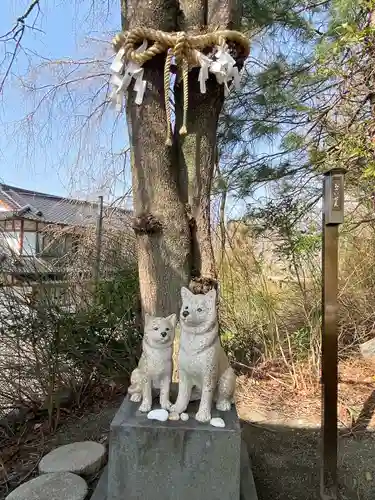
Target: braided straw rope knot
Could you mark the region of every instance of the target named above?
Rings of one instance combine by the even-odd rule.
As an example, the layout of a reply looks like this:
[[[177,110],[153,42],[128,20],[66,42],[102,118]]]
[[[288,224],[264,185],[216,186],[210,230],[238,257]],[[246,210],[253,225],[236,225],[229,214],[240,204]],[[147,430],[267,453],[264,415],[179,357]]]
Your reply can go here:
[[[202,53],[209,48],[220,48],[222,53],[234,61],[229,54],[227,42],[231,42],[235,44],[239,53],[245,58],[249,55],[250,47],[248,38],[243,34],[237,31],[227,30],[218,30],[202,34],[188,34],[184,32],[165,32],[149,28],[138,27],[126,32],[122,32],[116,35],[112,41],[113,48],[117,54],[121,50],[122,59],[140,67],[157,55],[167,53],[164,70],[164,86],[167,121],[167,134],[166,145],[172,145],[171,126],[171,113],[169,100],[170,78],[170,68],[173,56],[182,73],[184,102],[183,113],[183,123],[179,132],[182,136],[187,133],[186,123],[187,119],[188,95],[188,74],[189,68],[201,66],[202,70],[204,64],[208,65],[214,62]],[[149,46],[140,52],[139,47],[146,40]],[[217,75],[217,79],[220,83],[224,82]]]

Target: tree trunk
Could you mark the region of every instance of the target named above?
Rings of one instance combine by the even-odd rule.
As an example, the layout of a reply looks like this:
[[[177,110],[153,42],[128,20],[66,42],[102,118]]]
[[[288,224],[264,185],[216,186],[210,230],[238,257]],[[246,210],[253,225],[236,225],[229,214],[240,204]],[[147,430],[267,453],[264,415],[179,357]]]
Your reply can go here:
[[[217,142],[217,130],[219,117],[224,101],[224,93],[223,86],[217,83],[215,78],[212,74],[207,83],[207,94],[201,94],[198,79],[198,69],[192,69],[189,74],[189,101],[187,121],[188,135],[180,139],[180,162],[187,173],[188,181],[188,203],[190,207],[191,215],[195,223],[192,235],[192,278],[191,288],[195,293],[204,292],[216,285],[217,277],[217,272],[212,244],[210,215],[211,211],[211,186],[216,158]],[[192,32],[196,32],[203,28],[238,28],[241,15],[241,3],[237,0],[180,0],[180,5],[182,12],[179,19],[179,29]],[[176,95],[177,121],[182,115],[182,86],[181,81],[176,87]],[[180,123],[178,122],[175,130],[179,130]]]
[[[175,149],[165,146],[166,123],[163,74],[165,55],[153,59],[144,66],[144,79],[148,82],[142,106],[135,104],[133,90],[128,91],[127,106],[127,115],[132,154],[132,174],[135,220],[135,230],[137,238],[139,278],[143,313],[164,316],[178,311],[180,304],[180,289],[182,285],[187,285],[190,278],[190,232],[185,207],[181,201],[178,187]],[[166,31],[176,31],[177,7],[173,0],[126,0],[123,30],[127,30],[138,26],[145,26]]]
[[[192,239],[192,276],[196,284],[192,286],[195,292],[199,292],[200,284],[204,292],[216,282],[217,275],[211,236],[210,204],[211,187],[216,155],[216,136],[219,114],[223,104],[223,89],[210,77],[207,87],[207,94],[201,94],[197,81],[198,75],[198,70],[194,69],[189,73],[189,104],[187,116],[187,123],[188,135],[180,139],[180,161],[183,168],[187,170],[188,184],[188,202],[191,214],[194,221]],[[176,106],[181,109],[182,93],[181,88],[176,88]],[[179,131],[179,122],[175,128]],[[182,110],[177,116],[181,116]]]
[[[216,156],[216,135],[219,115],[224,101],[223,89],[212,76],[207,83],[207,94],[202,96],[197,82],[198,70],[192,70],[189,75],[188,137],[182,139],[176,132],[172,148],[165,146],[166,122],[163,75],[165,55],[156,57],[144,65],[144,79],[148,82],[142,105],[135,104],[133,90],[128,91],[127,115],[132,151],[132,169],[135,223],[134,228],[137,236],[140,285],[143,313],[165,316],[178,311],[180,304],[180,286],[188,284],[193,273],[198,284],[195,292],[206,291],[216,285],[217,276],[211,239],[210,208],[211,186]],[[237,26],[239,15],[238,0],[179,0],[132,0],[121,0],[123,29],[127,30],[139,26],[168,31],[182,30],[199,32],[204,26],[222,28]],[[176,84],[176,130],[179,130],[181,94],[180,84]],[[186,205],[190,204],[190,214]]]

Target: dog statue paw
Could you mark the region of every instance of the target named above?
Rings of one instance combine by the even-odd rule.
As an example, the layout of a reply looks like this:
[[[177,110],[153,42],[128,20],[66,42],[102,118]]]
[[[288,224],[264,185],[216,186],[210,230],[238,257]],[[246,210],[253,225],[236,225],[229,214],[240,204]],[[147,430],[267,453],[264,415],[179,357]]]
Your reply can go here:
[[[205,409],[207,410],[198,409],[200,410],[196,413],[195,418],[198,421],[204,423],[210,422],[211,418],[211,414],[209,410]]]
[[[152,403],[153,402],[143,401],[139,408],[139,411],[143,413],[147,413],[151,411],[152,407]]]
[[[134,402],[139,403],[142,401],[142,394],[140,393],[135,393],[130,396],[130,401]]]

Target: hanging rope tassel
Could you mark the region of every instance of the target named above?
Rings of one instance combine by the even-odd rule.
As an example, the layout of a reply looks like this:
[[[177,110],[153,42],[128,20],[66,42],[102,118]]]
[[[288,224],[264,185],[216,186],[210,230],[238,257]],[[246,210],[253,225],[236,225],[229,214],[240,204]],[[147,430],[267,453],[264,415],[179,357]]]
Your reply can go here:
[[[169,96],[170,84],[170,70],[173,54],[172,50],[168,50],[165,62],[164,69],[164,89],[165,105],[167,128],[167,135],[165,144],[168,146],[172,146],[171,122],[171,112]]]
[[[188,99],[188,62],[184,57],[182,64],[182,69],[183,91],[183,120],[182,125],[179,131],[180,136],[181,135],[186,135],[187,133],[187,121]]]
[[[185,32],[180,32],[177,34],[177,38],[174,50],[177,64],[182,70],[183,96],[183,120],[182,125],[179,131],[179,135],[187,135],[187,117],[188,95],[188,62],[186,56],[187,53],[190,52],[190,48],[187,42],[186,36]]]

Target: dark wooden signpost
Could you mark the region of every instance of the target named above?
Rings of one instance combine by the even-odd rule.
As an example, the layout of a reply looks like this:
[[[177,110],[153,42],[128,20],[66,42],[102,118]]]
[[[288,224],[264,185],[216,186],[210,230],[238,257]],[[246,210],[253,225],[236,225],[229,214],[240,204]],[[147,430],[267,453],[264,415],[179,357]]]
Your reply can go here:
[[[338,255],[339,225],[344,222],[344,181],[345,169],[333,169],[325,173],[323,185],[323,233],[322,266],[323,279],[322,294],[322,358],[321,362],[322,370],[322,443],[321,498],[325,500],[332,499],[337,499],[337,454],[338,442],[337,419],[338,381],[338,345],[337,318],[338,304],[337,300],[338,278]]]
[[[97,221],[96,228],[96,251],[94,267],[94,279],[96,286],[99,284],[100,278],[100,267],[101,255],[103,224],[103,196],[101,195],[99,196],[98,211]]]

